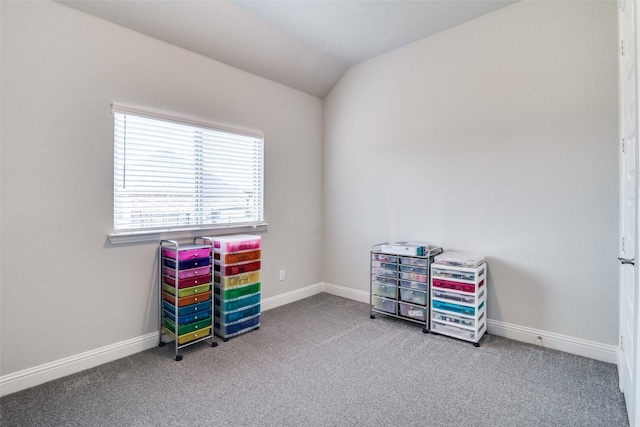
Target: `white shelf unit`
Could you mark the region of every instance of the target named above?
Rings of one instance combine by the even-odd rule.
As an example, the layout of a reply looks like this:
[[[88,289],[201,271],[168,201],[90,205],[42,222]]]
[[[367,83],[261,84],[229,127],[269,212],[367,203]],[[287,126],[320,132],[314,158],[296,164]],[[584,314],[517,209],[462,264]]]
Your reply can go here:
[[[487,329],[486,317],[487,287],[486,279],[487,267],[486,262],[477,267],[464,267],[433,263],[431,267],[430,292],[431,302],[430,333],[444,335],[471,342],[477,347],[481,338]]]
[[[385,253],[381,251],[384,244],[380,244],[372,247],[370,255],[370,318],[374,319],[376,314],[383,314],[423,325],[423,332],[427,333],[429,329],[429,276],[430,266],[435,255],[442,253],[442,248],[433,246],[425,246],[424,256],[414,256]]]

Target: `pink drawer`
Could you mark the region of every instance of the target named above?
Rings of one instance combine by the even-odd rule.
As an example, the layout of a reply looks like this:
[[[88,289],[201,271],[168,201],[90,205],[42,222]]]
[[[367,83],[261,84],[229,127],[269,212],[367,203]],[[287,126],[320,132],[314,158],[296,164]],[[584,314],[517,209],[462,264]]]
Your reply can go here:
[[[178,260],[180,261],[189,260],[197,258],[205,258],[210,257],[211,251],[211,246],[199,246],[194,246],[188,249],[178,251]],[[176,257],[176,251],[169,249],[162,249],[162,255],[168,258],[175,259]]]
[[[183,279],[210,274],[210,266],[204,267],[185,270],[178,270],[178,278]],[[163,274],[173,278],[175,278],[175,269],[167,267],[163,267]]]

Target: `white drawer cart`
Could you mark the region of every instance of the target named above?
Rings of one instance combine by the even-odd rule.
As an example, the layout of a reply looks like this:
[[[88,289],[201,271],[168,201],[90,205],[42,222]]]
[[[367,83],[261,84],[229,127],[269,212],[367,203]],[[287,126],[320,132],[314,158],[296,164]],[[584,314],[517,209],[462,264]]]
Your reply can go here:
[[[431,316],[430,329],[432,334],[440,334],[471,342],[477,347],[481,338],[487,329],[486,322],[486,312],[487,290],[486,280],[487,264],[483,263],[476,267],[463,267],[444,264],[438,264],[437,260],[431,266],[431,284],[430,288],[431,306]]]
[[[383,247],[388,244],[380,244],[372,246],[370,254],[370,318],[374,319],[376,314],[382,314],[421,324],[425,333],[429,332],[429,278],[430,266],[435,255],[442,253],[442,248],[438,247],[425,245],[425,250],[422,255],[402,255],[383,252]]]
[[[206,238],[195,238],[193,244],[180,245],[177,241],[169,240],[162,240],[158,248],[159,315],[159,347],[167,345],[162,336],[166,336],[174,341],[175,361],[181,361],[182,357],[178,350],[191,345],[209,339],[213,348],[219,344],[213,340],[212,267],[212,242]]]

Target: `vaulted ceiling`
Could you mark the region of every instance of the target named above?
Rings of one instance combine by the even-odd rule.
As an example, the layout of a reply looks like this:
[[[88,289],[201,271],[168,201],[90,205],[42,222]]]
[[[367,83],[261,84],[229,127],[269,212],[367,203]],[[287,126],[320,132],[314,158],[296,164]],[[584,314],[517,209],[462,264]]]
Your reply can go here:
[[[57,0],[63,4],[120,25],[302,91],[320,98],[325,96],[350,66],[512,4],[515,0],[296,0],[121,0]]]

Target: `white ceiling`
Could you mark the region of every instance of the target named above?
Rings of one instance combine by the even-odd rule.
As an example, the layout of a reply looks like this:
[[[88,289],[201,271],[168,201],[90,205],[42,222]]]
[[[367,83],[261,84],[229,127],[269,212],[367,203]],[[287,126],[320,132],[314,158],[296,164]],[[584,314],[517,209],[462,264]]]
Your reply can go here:
[[[57,0],[61,3],[120,25],[313,95],[322,99],[350,66],[514,3],[516,0],[243,0],[129,0],[125,1],[103,0]]]

